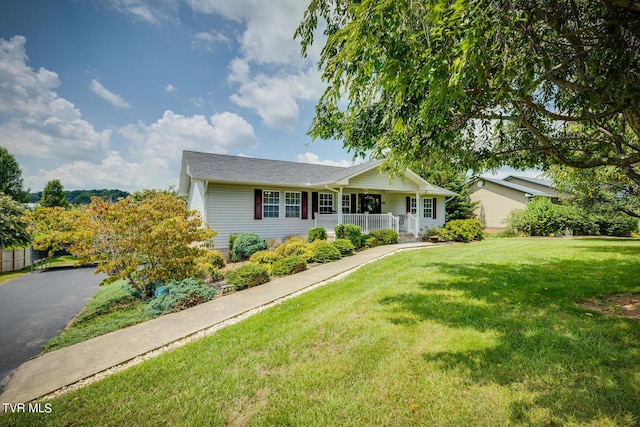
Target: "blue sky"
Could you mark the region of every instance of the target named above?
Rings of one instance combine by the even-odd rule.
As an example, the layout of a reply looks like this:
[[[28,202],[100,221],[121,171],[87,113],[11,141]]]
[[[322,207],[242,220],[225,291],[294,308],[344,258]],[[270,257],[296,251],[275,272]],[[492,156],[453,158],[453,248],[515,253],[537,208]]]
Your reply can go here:
[[[293,33],[303,15],[306,2],[298,0],[166,0],[147,2],[136,0],[31,0],[0,2],[0,144],[14,154],[23,169],[24,184],[37,192],[51,179],[60,179],[66,189],[113,188],[132,190],[177,186],[181,152],[185,149],[276,159],[349,165],[352,157],[337,141],[311,141],[306,133],[323,87],[316,66],[320,44],[307,59],[301,58]]]
[[[350,165],[352,158],[339,141],[311,141],[307,134],[316,102],[324,90],[316,64],[324,40],[320,35],[307,60],[302,58],[293,35],[308,2],[302,0],[56,0],[0,1],[0,145],[8,149],[20,162],[26,187],[39,192],[50,179],[60,179],[66,189],[117,188],[130,191],[148,188],[167,188],[177,185],[182,150],[190,150],[334,165]]]

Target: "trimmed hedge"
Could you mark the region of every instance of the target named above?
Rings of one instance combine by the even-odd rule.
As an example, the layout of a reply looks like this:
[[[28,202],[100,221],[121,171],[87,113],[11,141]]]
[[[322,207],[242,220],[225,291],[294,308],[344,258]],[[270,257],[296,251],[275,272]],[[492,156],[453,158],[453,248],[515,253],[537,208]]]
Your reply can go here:
[[[283,258],[288,256],[295,255],[303,256],[307,258],[307,260],[310,255],[310,251],[309,246],[302,238],[298,237],[292,237],[279,246],[275,249],[275,253]]]
[[[362,238],[362,232],[361,227],[351,224],[340,224],[335,227],[335,234],[336,238],[346,239],[350,241],[356,249],[360,248],[364,246],[364,241]]]
[[[312,242],[316,240],[326,240],[327,238],[327,233],[325,228],[321,227],[315,227],[308,230],[308,242]]]
[[[254,263],[261,264],[271,264],[283,258],[279,254],[274,251],[270,250],[264,250],[254,253],[249,259],[249,261]]]
[[[162,294],[147,301],[144,305],[144,309],[146,313],[152,316],[159,316],[167,313],[179,311],[209,301],[215,294],[215,290],[204,285],[202,281],[194,279],[187,279],[180,281],[172,280],[165,286]]]
[[[467,243],[473,240],[484,240],[484,230],[482,224],[477,219],[468,219],[466,220],[453,220],[446,223],[444,227],[437,228],[434,233],[443,239],[449,241],[454,241]]]
[[[338,260],[342,258],[340,251],[331,243],[324,241],[316,241],[309,244],[311,251],[311,256],[310,261],[321,263],[325,263],[334,261]]]
[[[269,282],[270,280],[268,269],[265,265],[259,264],[247,264],[237,269],[232,271],[227,274],[227,284],[232,285],[236,291],[260,285]]]
[[[352,256],[355,250],[355,247],[350,240],[345,239],[341,238],[338,238],[331,244],[337,248],[342,256]]]
[[[398,243],[398,238],[399,238],[398,234],[394,230],[388,229],[383,229],[381,230],[374,230],[369,233],[369,238],[374,238],[378,241],[378,245],[385,245],[394,244]]]
[[[260,238],[257,234],[251,233],[245,233],[239,235],[234,241],[231,253],[231,257],[232,261],[243,261],[249,259],[251,255],[261,250],[266,250],[268,246],[265,240]]]
[[[293,274],[298,273],[305,270],[307,265],[306,259],[304,257],[295,255],[280,259],[274,262],[271,269],[273,275],[280,276],[284,276]]]

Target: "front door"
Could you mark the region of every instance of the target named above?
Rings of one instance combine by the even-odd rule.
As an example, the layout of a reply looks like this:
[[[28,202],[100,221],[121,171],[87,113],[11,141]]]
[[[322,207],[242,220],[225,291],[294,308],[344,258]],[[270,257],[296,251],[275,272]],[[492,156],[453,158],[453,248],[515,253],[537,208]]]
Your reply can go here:
[[[359,194],[359,212],[361,213],[380,214],[382,202],[381,201],[381,195],[377,194]]]

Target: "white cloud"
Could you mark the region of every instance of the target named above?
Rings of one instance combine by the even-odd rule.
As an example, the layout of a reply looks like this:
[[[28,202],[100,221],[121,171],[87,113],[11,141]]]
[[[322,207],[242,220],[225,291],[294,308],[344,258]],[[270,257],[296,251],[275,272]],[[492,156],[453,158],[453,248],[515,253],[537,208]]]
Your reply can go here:
[[[100,82],[93,78],[89,87],[91,91],[101,98],[115,106],[121,108],[131,108],[131,105],[127,102],[119,95],[112,92],[105,88]]]
[[[177,88],[175,87],[171,84],[170,84],[165,87],[165,91],[170,94],[175,94],[177,92]]]
[[[305,152],[307,153],[297,155],[296,158],[298,162],[302,163],[317,164],[331,166],[337,166],[344,167],[353,166],[355,163],[345,160],[341,160],[337,161],[331,160],[320,160],[319,156],[315,154],[310,152]]]
[[[292,74],[272,77],[260,72],[255,76],[250,76],[250,68],[248,63],[241,59],[237,58],[232,61],[230,68],[229,82],[239,84],[238,93],[231,95],[230,99],[239,106],[251,109],[258,114],[266,125],[275,128],[292,128],[297,122],[300,110],[298,100],[315,100],[322,94],[324,87],[320,80],[318,72],[312,68]]]
[[[70,101],[59,97],[54,90],[61,84],[57,74],[44,68],[37,71],[28,66],[25,48],[26,39],[22,36],[16,36],[7,41],[0,37],[0,113],[3,119],[0,123],[0,145],[6,148],[16,156],[26,156],[43,159],[69,158],[80,159],[96,159],[109,148],[111,131],[96,131],[90,123],[82,119],[80,111]]]
[[[213,52],[214,46],[217,42],[222,42],[228,45],[230,41],[228,37],[221,33],[216,31],[212,31],[210,32],[202,32],[195,34],[192,40],[191,44],[193,49],[198,49],[196,48],[204,49],[210,52]]]

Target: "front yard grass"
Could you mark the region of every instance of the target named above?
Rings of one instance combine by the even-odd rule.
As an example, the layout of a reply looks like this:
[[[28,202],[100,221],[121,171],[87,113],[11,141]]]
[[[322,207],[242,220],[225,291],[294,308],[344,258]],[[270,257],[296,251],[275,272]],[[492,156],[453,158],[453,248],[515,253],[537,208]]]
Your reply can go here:
[[[602,295],[640,292],[640,241],[613,239],[494,239],[482,242],[400,253],[365,266],[346,278],[294,298],[207,337],[54,400],[51,414],[3,414],[0,424],[19,425],[399,425],[563,425],[634,426],[640,422],[640,323],[636,320],[604,315],[578,307],[577,303]]]

